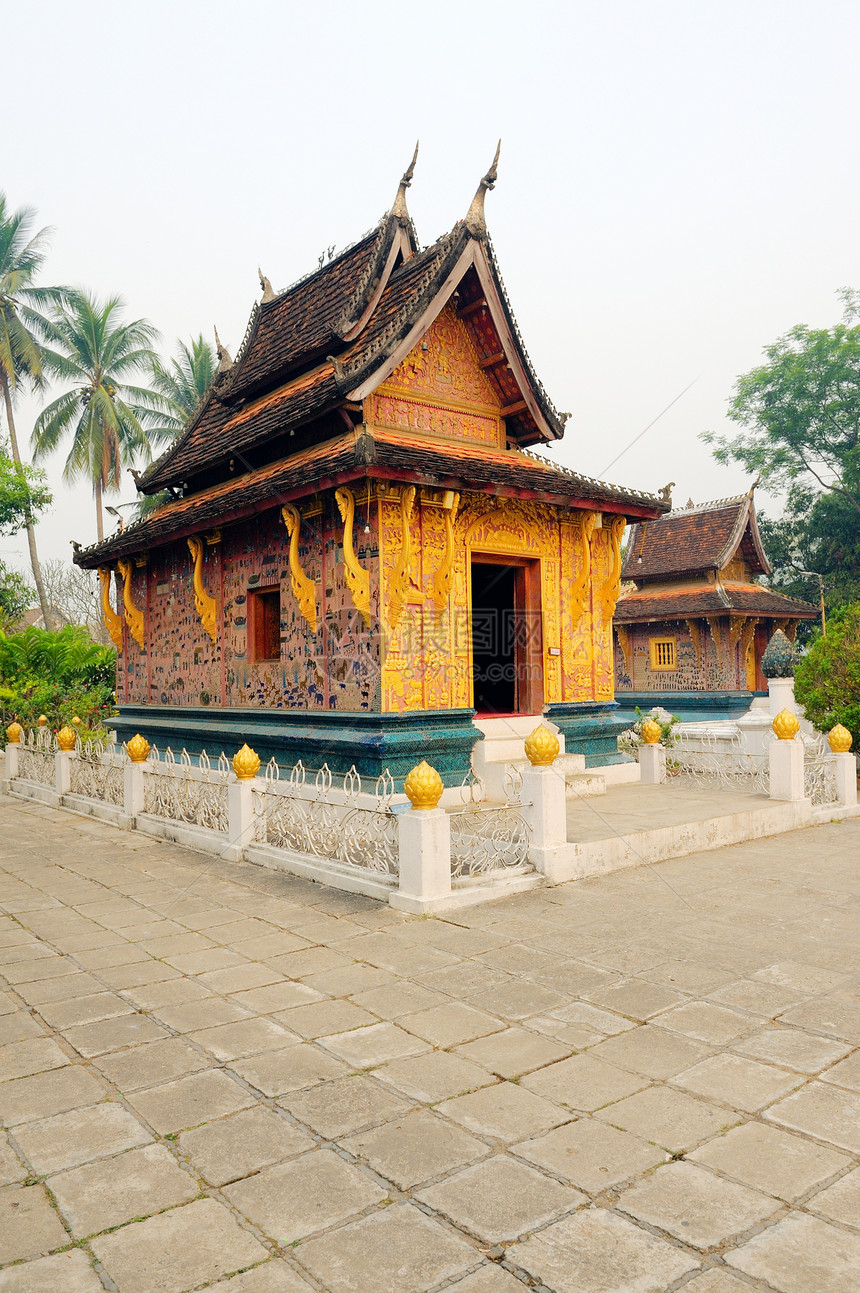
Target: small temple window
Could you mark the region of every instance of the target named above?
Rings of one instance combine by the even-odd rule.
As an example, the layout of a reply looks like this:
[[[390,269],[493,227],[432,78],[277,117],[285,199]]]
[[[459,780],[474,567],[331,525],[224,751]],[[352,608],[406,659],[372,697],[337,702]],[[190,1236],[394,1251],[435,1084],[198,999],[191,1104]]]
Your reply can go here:
[[[650,638],[651,669],[656,670],[674,670],[677,666],[676,640],[672,638]]]
[[[253,661],[272,661],[280,659],[280,589],[275,589],[251,591],[248,596],[248,622],[250,645],[250,654]]]

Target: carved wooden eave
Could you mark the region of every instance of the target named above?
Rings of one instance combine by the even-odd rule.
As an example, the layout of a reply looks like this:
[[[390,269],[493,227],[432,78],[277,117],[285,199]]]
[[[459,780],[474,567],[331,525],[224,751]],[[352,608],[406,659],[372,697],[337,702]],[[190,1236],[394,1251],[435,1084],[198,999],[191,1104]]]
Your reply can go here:
[[[403,332],[390,347],[380,352],[373,365],[355,373],[350,385],[350,367],[345,365],[338,379],[346,399],[361,401],[386,380],[406,358],[452,297],[470,269],[475,270],[483,295],[483,300],[501,342],[497,362],[507,364],[512,372],[524,408],[528,410],[540,436],[546,442],[560,439],[563,433],[563,420],[557,416],[551,420],[536,389],[538,385],[520,345],[488,240],[471,236],[462,225],[450,237],[452,246],[441,267],[441,273],[419,313],[406,321]]]

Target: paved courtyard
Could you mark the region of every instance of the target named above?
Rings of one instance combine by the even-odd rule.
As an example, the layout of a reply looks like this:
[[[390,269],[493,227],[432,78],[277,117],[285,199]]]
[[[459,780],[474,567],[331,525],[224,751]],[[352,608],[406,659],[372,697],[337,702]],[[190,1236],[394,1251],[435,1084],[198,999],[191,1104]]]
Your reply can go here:
[[[487,904],[442,920],[404,917],[377,903],[246,865],[227,864],[83,818],[9,798],[0,800],[0,999],[0,1111],[8,1138],[0,1151],[0,1293],[177,1293],[204,1288],[224,1293],[430,1293],[521,1293],[524,1287],[559,1293],[749,1293],[849,1293],[860,1288],[860,820],[836,824]]]

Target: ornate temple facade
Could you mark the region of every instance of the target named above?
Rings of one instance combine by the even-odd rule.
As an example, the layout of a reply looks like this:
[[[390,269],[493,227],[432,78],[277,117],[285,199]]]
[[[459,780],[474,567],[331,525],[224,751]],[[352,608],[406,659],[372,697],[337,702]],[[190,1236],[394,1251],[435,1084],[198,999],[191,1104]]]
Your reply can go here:
[[[799,620],[816,618],[816,607],[788,598],[755,582],[758,576],[770,574],[771,567],[762,546],[755,513],[753,488],[748,494],[673,510],[649,525],[631,527],[621,578],[628,582],[615,609],[615,673],[618,692],[652,693],[753,692],[768,689],[761,671],[761,659],[773,632],[780,627],[793,641]]]
[[[366,771],[411,767],[420,748],[449,779],[462,775],[479,734],[472,717],[548,715],[569,738],[612,736],[613,668],[612,618],[621,583],[621,542],[626,521],[653,518],[665,509],[659,498],[579,476],[528,450],[560,441],[565,426],[533,371],[509,303],[484,222],[484,196],[495,180],[495,165],[482,181],[467,217],[436,243],[421,249],[405,201],[412,168],[403,178],[393,208],[370,233],[288,290],[275,294],[267,279],[235,362],[222,347],[217,380],[182,435],[137,483],[147,495],[168,490],[169,500],[142,521],[74,557],[79,565],[100,570],[105,616],[119,651],[117,686],[120,736],[139,730],[160,745],[219,748],[247,738],[262,755]]]

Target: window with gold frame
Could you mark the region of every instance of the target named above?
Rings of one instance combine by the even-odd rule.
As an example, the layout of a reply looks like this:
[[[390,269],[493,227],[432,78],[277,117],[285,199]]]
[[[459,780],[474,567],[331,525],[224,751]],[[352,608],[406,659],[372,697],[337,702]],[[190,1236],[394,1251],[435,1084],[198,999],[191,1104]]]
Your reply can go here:
[[[656,638],[649,639],[651,669],[655,671],[668,671],[677,669],[677,640],[673,638],[662,637]]]

